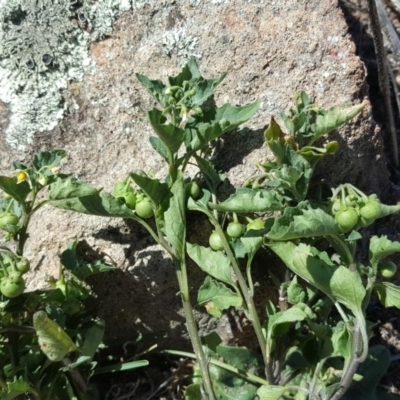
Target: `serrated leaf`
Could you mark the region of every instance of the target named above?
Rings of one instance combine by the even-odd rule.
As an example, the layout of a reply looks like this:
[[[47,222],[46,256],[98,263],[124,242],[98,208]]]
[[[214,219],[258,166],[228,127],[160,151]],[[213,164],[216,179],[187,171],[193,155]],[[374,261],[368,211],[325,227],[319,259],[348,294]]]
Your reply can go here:
[[[245,106],[233,106],[228,103],[221,107],[204,114],[204,120],[210,120],[205,124],[199,124],[199,129],[206,142],[208,142],[216,139],[225,133],[231,131],[250,119],[258,110],[261,101],[256,101]]]
[[[226,200],[218,204],[210,203],[210,207],[219,211],[242,213],[273,211],[280,211],[284,209],[284,205],[280,196],[275,191],[263,189],[240,188]]]
[[[75,198],[98,194],[101,191],[95,188],[90,184],[72,177],[68,177],[70,178],[64,179],[60,178],[50,185],[49,196],[49,200],[59,200]]]
[[[41,349],[51,361],[56,362],[60,361],[69,353],[77,350],[76,346],[66,332],[55,322],[50,319],[44,311],[38,311],[33,316],[33,324],[38,337],[38,341]]]
[[[183,86],[183,82],[185,81],[189,81],[193,79],[197,79],[201,78],[201,74],[197,65],[197,63],[194,57],[191,57],[189,60],[182,69],[177,76],[173,77],[169,77],[168,80],[171,86]]]
[[[285,263],[290,269],[306,281],[315,286],[329,297],[343,304],[352,311],[355,315],[359,315],[362,303],[365,296],[365,289],[362,284],[361,278],[356,271],[352,271],[342,266],[337,267],[328,264],[316,256],[318,254],[318,250],[303,244],[297,246],[293,243],[289,242],[271,242],[267,244]]]
[[[364,105],[362,103],[361,105],[349,106],[336,106],[329,109],[322,114],[317,115],[315,124],[313,128],[315,135],[312,140],[313,142],[322,136],[334,130],[350,120],[362,110]]]
[[[167,123],[165,118],[161,110],[154,108],[147,113],[149,121],[153,129],[165,146],[170,150],[171,154],[175,154],[183,143],[185,139],[185,131],[173,124]]]
[[[290,240],[308,237],[314,237],[338,234],[338,228],[334,218],[321,209],[303,209],[301,203],[297,206],[292,208],[286,208],[282,217],[275,220],[275,222],[267,236],[269,239],[276,240]]]
[[[214,90],[225,78],[227,74],[225,72],[220,78],[214,79],[205,79],[198,82],[196,86],[196,91],[195,95],[191,98],[191,102],[193,106],[200,106],[204,104],[207,99],[213,95]]]
[[[176,251],[181,260],[184,256],[185,252],[186,224],[186,215],[185,211],[186,205],[186,198],[185,185],[181,176],[180,178],[175,181],[171,189],[172,196],[170,199],[168,209],[164,212],[165,229],[165,233],[168,240]]]
[[[369,260],[371,264],[374,268],[376,270],[378,263],[385,258],[395,253],[400,252],[400,242],[391,241],[386,236],[376,237],[378,236],[373,236],[370,241],[369,248]]]
[[[49,204],[57,208],[75,211],[80,213],[108,217],[132,218],[136,214],[126,206],[123,200],[114,197],[108,193],[104,192],[99,192],[97,191],[91,195],[79,196],[79,189],[74,196],[73,192],[69,198],[67,190],[64,194],[66,198],[54,199],[49,201]]]
[[[66,157],[66,152],[63,150],[53,150],[51,151],[42,151],[36,154],[35,155],[33,159],[32,164],[37,171],[38,171],[43,167],[47,166],[51,166],[54,167],[59,165],[62,159]]]
[[[285,392],[287,389],[283,386],[262,385],[257,391],[257,395],[258,395],[260,400],[280,400],[282,396]]]
[[[201,269],[209,275],[215,278],[232,286],[234,285],[231,274],[231,266],[228,258],[223,252],[219,251],[214,251],[210,248],[201,246],[194,244],[187,243],[187,252],[189,256]]]
[[[154,179],[147,176],[143,174],[133,172],[129,175],[134,181],[152,201],[156,204],[160,204],[168,198],[169,192],[168,185],[159,181],[158,179]]]
[[[240,307],[242,304],[242,299],[238,295],[238,294],[229,289],[224,283],[214,280],[209,276],[207,276],[202,286],[199,288],[198,293],[197,300],[200,305],[205,305],[206,309],[209,309],[213,311],[213,316],[218,317],[222,316],[222,310],[228,309],[230,306],[236,307]]]
[[[377,293],[380,302],[386,307],[395,307],[400,309],[400,287],[392,283],[388,282],[375,283],[373,290]]]
[[[11,400],[17,398],[21,395],[25,395],[27,392],[31,392],[32,388],[30,384],[22,377],[16,378],[18,377],[14,376],[14,380],[11,382],[6,382],[7,386],[7,393],[2,392],[1,388],[0,390],[1,398],[3,400]]]
[[[153,136],[152,135],[149,139],[149,141],[153,149],[156,150],[159,155],[164,159],[164,161],[168,162],[168,151],[166,147],[159,137]]]
[[[166,98],[165,93],[166,87],[162,81],[158,80],[150,80],[147,76],[139,74],[136,74],[136,77],[138,80],[147,90],[160,104],[163,108],[167,105],[166,102]]]
[[[217,187],[222,183],[222,180],[220,174],[216,171],[214,167],[207,159],[194,155],[194,157],[196,160],[197,164],[207,183],[207,186],[212,190],[216,191]]]
[[[23,203],[26,199],[31,190],[28,182],[24,181],[19,183],[17,177],[0,176],[0,189],[11,196],[19,202]]]

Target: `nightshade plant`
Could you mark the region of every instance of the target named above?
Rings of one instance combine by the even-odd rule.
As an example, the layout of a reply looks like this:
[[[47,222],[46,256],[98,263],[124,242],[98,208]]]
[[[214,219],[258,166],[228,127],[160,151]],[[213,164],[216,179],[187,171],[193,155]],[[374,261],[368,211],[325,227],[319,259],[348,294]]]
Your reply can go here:
[[[59,273],[57,277],[50,277],[48,289],[28,291],[25,284],[27,274],[31,269],[30,261],[24,255],[25,244],[29,236],[28,231],[29,223],[35,212],[45,205],[49,200],[44,194],[47,188],[56,182],[63,182],[71,178],[59,172],[59,163],[66,154],[61,149],[49,152],[45,151],[35,155],[31,166],[27,166],[17,162],[12,163],[16,172],[10,176],[0,176],[0,188],[3,194],[0,200],[0,230],[4,235],[4,243],[0,247],[0,398],[4,400],[19,399],[86,400],[93,399],[95,394],[88,381],[93,374],[109,371],[98,369],[94,357],[102,341],[104,330],[104,322],[92,315],[85,307],[84,301],[93,295],[85,281],[87,277],[96,273],[113,270],[113,266],[100,261],[89,263],[82,260],[77,253],[77,243],[73,242],[61,255]],[[134,367],[146,365],[144,361],[129,366]]]
[[[295,94],[295,108],[281,115],[286,131],[272,117],[265,135],[266,143],[274,157],[259,165],[260,173],[251,177],[228,199],[220,202],[218,188],[222,180],[210,161],[210,143],[248,120],[258,110],[258,101],[240,108],[227,104],[217,108],[213,102],[213,92],[223,79],[203,79],[193,58],[176,77],[169,77],[169,85],[137,74],[138,81],[155,97],[160,106],[148,112],[148,119],[156,135],[150,138],[151,145],[168,165],[168,172],[162,181],[142,171],[135,171],[115,185],[113,195],[71,177],[57,179],[49,185],[49,203],[56,207],[102,216],[132,219],[142,225],[169,254],[174,262],[188,331],[197,362],[192,383],[186,388],[185,399],[246,399],[340,400],[350,390],[364,386],[366,394],[363,398],[376,398],[377,379],[371,379],[371,368],[382,373],[387,366],[387,350],[377,347],[369,348],[370,327],[366,319],[366,311],[372,295],[376,295],[385,307],[400,306],[400,288],[380,278],[390,276],[387,257],[400,250],[400,243],[391,241],[386,237],[371,237],[368,258],[363,264],[356,256],[357,244],[362,236],[359,230],[384,217],[400,210],[400,206],[383,206],[374,194],[368,196],[348,183],[335,188],[312,184],[313,170],[319,161],[339,150],[336,142],[323,142],[323,137],[361,112],[362,105],[321,109],[303,92]],[[198,292],[197,302],[216,318],[231,307],[240,309],[253,326],[261,355],[254,354],[249,349],[224,345],[215,333],[200,339],[190,301],[187,268],[187,256],[208,275]],[[254,261],[262,247],[274,253],[283,261],[281,274],[269,272],[277,287],[280,303],[265,302],[266,318],[261,320],[262,313],[256,308],[254,297],[263,292],[253,281]],[[210,248],[186,241],[187,212],[203,213],[211,223]],[[198,166],[200,179],[195,181],[185,177],[188,164]],[[167,351],[172,354],[191,355],[183,352]],[[268,269],[268,259],[263,263]]]

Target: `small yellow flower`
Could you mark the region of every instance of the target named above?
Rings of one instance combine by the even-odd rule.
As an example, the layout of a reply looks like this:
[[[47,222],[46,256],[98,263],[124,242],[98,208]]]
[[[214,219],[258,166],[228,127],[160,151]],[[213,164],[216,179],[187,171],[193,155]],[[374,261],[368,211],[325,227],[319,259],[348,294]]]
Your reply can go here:
[[[60,172],[60,168],[58,167],[53,167],[52,166],[51,171],[54,175],[58,175]]]
[[[26,172],[19,170],[17,176],[17,183],[20,183],[24,181],[27,181],[29,178],[28,174]]]

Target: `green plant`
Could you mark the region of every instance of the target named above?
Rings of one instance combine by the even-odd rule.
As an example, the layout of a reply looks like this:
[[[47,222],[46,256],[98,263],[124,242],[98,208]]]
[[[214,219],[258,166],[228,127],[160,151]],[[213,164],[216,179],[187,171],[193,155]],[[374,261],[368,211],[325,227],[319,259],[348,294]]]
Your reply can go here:
[[[135,212],[125,205],[125,200],[96,189],[87,183],[73,179],[58,179],[50,185],[49,202],[53,206],[89,214],[132,219],[145,227],[157,243],[167,251],[174,262],[188,331],[198,365],[192,383],[186,390],[186,399],[252,399],[257,396],[262,400],[295,399],[339,400],[358,377],[358,368],[373,353],[368,344],[370,331],[366,318],[366,310],[372,294],[376,293],[383,305],[399,307],[400,289],[395,284],[378,281],[379,263],[400,249],[400,243],[392,242],[385,237],[371,237],[369,259],[365,265],[355,258],[357,244],[362,236],[358,231],[376,220],[398,211],[400,207],[383,205],[373,196],[368,196],[350,184],[341,185],[328,194],[325,186],[311,185],[314,170],[319,160],[338,151],[338,142],[322,142],[324,136],[352,118],[362,109],[362,105],[320,109],[304,92],[296,93],[294,108],[281,116],[287,132],[272,118],[265,135],[266,144],[274,155],[273,159],[259,164],[260,173],[247,179],[245,185],[224,201],[219,201],[218,187],[223,180],[209,160],[209,143],[248,120],[258,110],[258,102],[242,107],[225,106],[215,107],[211,100],[214,89],[224,79],[203,79],[193,58],[177,76],[169,78],[169,88],[161,81],[137,75],[140,82],[155,97],[161,108],[148,111],[148,119],[156,135],[150,138],[151,145],[168,165],[168,174],[161,180],[142,172],[131,172],[128,177],[135,183]],[[198,292],[197,303],[218,319],[229,307],[240,308],[253,327],[261,352],[261,358],[247,349],[223,345],[215,333],[200,339],[190,301],[186,262],[187,255],[208,275]],[[283,261],[282,272],[277,275],[270,273],[279,293],[279,305],[268,300],[265,305],[267,317],[263,322],[253,298],[261,291],[253,280],[253,262],[261,248],[268,249]],[[186,241],[187,224],[186,213],[192,211],[201,212],[211,222],[210,248]],[[198,167],[202,188],[196,197],[189,191],[183,177],[189,163]],[[146,200],[146,212],[138,211],[137,206]],[[246,218],[248,222],[246,229],[238,225]],[[254,218],[254,213],[262,213],[263,217]],[[319,139],[321,148],[314,145]],[[155,225],[146,221],[150,217]]]
[[[84,282],[86,278],[95,273],[113,270],[113,266],[100,261],[86,263],[77,256],[77,242],[72,243],[62,254],[60,270],[57,278],[50,278],[50,289],[26,291],[25,276],[30,270],[30,262],[24,255],[24,246],[28,237],[28,225],[34,213],[49,201],[44,194],[45,188],[55,182],[70,181],[69,177],[60,173],[58,165],[66,152],[57,150],[50,152],[41,152],[35,156],[30,167],[14,162],[15,174],[12,176],[0,176],[0,189],[5,193],[0,202],[0,212],[2,216],[0,228],[4,233],[7,246],[0,246],[0,398],[5,400],[30,398],[62,400],[71,398],[83,400],[93,399],[94,393],[87,380],[97,372],[94,357],[102,341],[104,330],[104,323],[93,316],[85,306],[85,300],[92,295],[90,288]]]

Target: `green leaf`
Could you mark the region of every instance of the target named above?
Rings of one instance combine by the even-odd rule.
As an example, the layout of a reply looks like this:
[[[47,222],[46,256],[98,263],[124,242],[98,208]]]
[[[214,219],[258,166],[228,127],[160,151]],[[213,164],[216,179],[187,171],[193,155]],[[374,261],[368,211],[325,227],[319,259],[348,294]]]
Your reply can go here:
[[[153,179],[143,174],[139,173],[131,173],[130,176],[134,181],[153,202],[158,205],[164,202],[168,197],[169,193],[169,189],[167,183],[162,183],[157,179]]]
[[[161,110],[155,108],[147,113],[149,121],[153,129],[158,136],[167,148],[170,150],[171,154],[175,154],[179,149],[185,139],[185,131],[173,124],[166,123],[166,119],[163,114]]]
[[[287,331],[291,323],[305,320],[312,314],[311,310],[304,304],[301,303],[284,311],[281,311],[271,315],[267,323],[267,341],[274,337],[284,335]]]
[[[261,231],[256,231],[252,230],[248,232],[246,232],[241,238],[240,236],[240,241],[243,245],[250,259],[252,259],[263,244],[263,230]]]
[[[371,264],[375,271],[377,270],[377,266],[380,261],[385,258],[395,253],[400,252],[400,242],[395,242],[388,239],[387,236],[380,236],[382,237],[373,236],[370,241],[369,248],[369,260]]]
[[[242,378],[235,374],[220,367],[210,364],[210,373],[216,398],[223,400],[252,400],[256,398],[257,386]],[[245,371],[257,375],[263,374],[262,369],[262,363],[259,356],[246,348],[220,345],[216,349],[216,354],[210,354],[217,359],[222,357],[223,362],[236,368],[240,371]]]
[[[69,353],[77,350],[76,346],[66,332],[55,322],[50,319],[44,311],[38,311],[33,316],[33,324],[36,331],[41,349],[51,361],[56,362],[60,361]]]
[[[219,318],[222,314],[222,310],[228,309],[230,306],[236,307],[240,307],[242,304],[242,300],[240,296],[236,293],[232,291],[222,283],[212,279],[211,277],[207,276],[202,286],[199,288],[197,300],[200,305],[204,305],[209,313],[215,317]]]
[[[357,272],[351,271],[345,267],[341,266],[337,267],[330,265],[318,257],[318,250],[309,246],[302,244],[297,246],[293,243],[289,242],[269,242],[267,244],[285,263],[290,269],[306,281],[316,287],[332,299],[337,301],[343,304],[352,311],[355,315],[359,315],[362,303],[365,296],[365,289],[362,284],[361,278]]]
[[[191,102],[193,106],[202,106],[208,98],[212,96],[215,88],[224,80],[227,74],[225,72],[220,78],[214,79],[205,79],[198,82],[196,86],[196,91],[195,95],[191,98]]]
[[[330,281],[330,288],[335,299],[346,306],[348,308],[356,315],[362,314],[361,308],[366,292],[359,274],[357,271],[351,271],[347,268],[343,266],[339,266],[334,272]]]
[[[183,82],[185,81],[189,81],[193,79],[200,79],[201,75],[198,67],[195,58],[191,57],[190,59],[177,76],[173,77],[169,77],[168,80],[171,86],[183,86]]]
[[[304,303],[306,299],[307,295],[305,289],[298,282],[298,280],[297,275],[295,275],[289,285],[287,291],[287,295],[288,301],[291,305],[292,304]]]
[[[142,86],[146,88],[149,93],[159,102],[162,107],[166,107],[167,106],[165,93],[166,87],[162,81],[158,80],[150,80],[147,76],[139,74],[136,74],[136,77],[142,85]]]
[[[290,240],[308,237],[314,237],[338,234],[338,228],[334,218],[321,209],[303,209],[302,203],[299,203],[299,205],[295,207],[287,207],[284,212],[281,218],[276,219],[275,222],[267,236],[270,240]]]
[[[313,128],[315,135],[312,141],[316,140],[322,136],[334,130],[350,120],[362,110],[364,105],[360,104],[361,105],[349,106],[336,106],[331,108],[324,112],[319,114],[316,119],[315,125]]]
[[[204,120],[209,120],[209,123],[203,124],[204,125],[199,124],[199,129],[203,136],[205,141],[208,142],[216,139],[224,133],[231,131],[250,119],[258,110],[261,101],[255,101],[255,102],[245,106],[233,106],[228,103],[217,109],[212,109],[207,113],[204,114]]]
[[[226,200],[218,204],[210,203],[210,207],[219,211],[229,212],[244,213],[272,211],[280,211],[284,209],[284,205],[282,199],[275,191],[263,189],[240,188]]]
[[[380,218],[391,215],[395,213],[400,211],[400,205],[387,205],[381,204],[381,212],[378,218]]]
[[[203,398],[201,392],[200,384],[196,384],[191,384],[186,388],[184,396],[184,400],[202,400]]]
[[[153,136],[152,135],[149,139],[149,141],[153,149],[157,151],[157,152],[164,160],[164,161],[168,162],[168,151],[166,147],[159,137]]]
[[[75,198],[98,194],[101,191],[95,188],[90,184],[72,177],[68,177],[70,178],[64,179],[60,178],[50,185],[49,198],[51,200],[59,200]]]
[[[49,203],[54,207],[73,211],[85,214],[102,216],[107,217],[112,217],[131,218],[135,216],[135,213],[126,206],[123,200],[114,197],[108,193],[104,192],[98,192],[98,191],[91,195],[73,197],[73,194],[69,197],[62,198],[50,200]],[[69,195],[66,191],[65,196]],[[53,193],[54,198],[55,193]]]
[[[62,159],[66,157],[66,152],[63,150],[54,150],[50,151],[42,151],[36,154],[35,155],[33,159],[32,164],[37,171],[41,169],[43,167],[49,166],[54,167],[59,165]]]
[[[32,388],[30,384],[22,377],[16,378],[18,377],[14,376],[14,380],[11,382],[7,382],[7,393],[3,394],[5,392],[1,393],[1,388],[0,391],[1,399],[4,400],[11,400],[16,398],[21,395],[25,395],[27,392],[31,392]]]
[[[287,389],[283,386],[279,386],[263,385],[257,391],[257,396],[258,394],[260,400],[280,400],[282,396]]]
[[[23,203],[27,197],[31,190],[28,182],[25,181],[18,183],[17,177],[12,177],[0,176],[0,187],[3,191],[11,196],[16,200],[21,203]]]
[[[74,241],[68,245],[68,247],[61,255],[60,259],[61,263],[65,268],[67,270],[80,280],[83,281],[90,276],[98,273],[111,271],[118,269],[114,265],[108,264],[100,260],[97,260],[91,263],[85,263],[77,254],[77,250],[78,242]]]
[[[93,321],[90,321],[90,325],[84,333],[84,340],[82,345],[80,348],[81,354],[88,357],[92,361],[97,350],[103,339],[105,328],[105,324],[103,320],[97,319]]]
[[[190,258],[199,266],[201,270],[205,272],[209,275],[215,278],[232,286],[235,286],[234,282],[232,279],[231,266],[228,258],[223,252],[219,251],[214,251],[210,248],[201,246],[194,244],[187,243],[187,252]]]
[[[347,324],[342,321],[340,321],[333,329],[332,339],[332,343],[335,355],[339,355],[343,356],[347,360],[352,355],[353,351],[352,343],[353,337],[351,328]]]
[[[139,360],[135,361],[115,364],[109,366],[98,368],[95,370],[94,375],[97,375],[105,373],[112,373],[130,370],[133,369],[144,367],[149,365],[149,362],[146,360]]]
[[[217,188],[222,182],[221,175],[216,171],[214,167],[207,159],[194,155],[194,157],[196,160],[198,166],[206,181],[208,188],[214,192],[214,194]]]
[[[180,259],[184,258],[185,254],[186,223],[186,215],[185,211],[186,205],[186,196],[185,185],[181,176],[180,178],[175,181],[171,189],[172,196],[170,199],[168,209],[164,212],[165,232],[167,238],[179,256]]]
[[[392,283],[388,282],[381,282],[374,285],[373,289],[377,294],[380,302],[386,307],[395,307],[400,309],[400,287]]]

